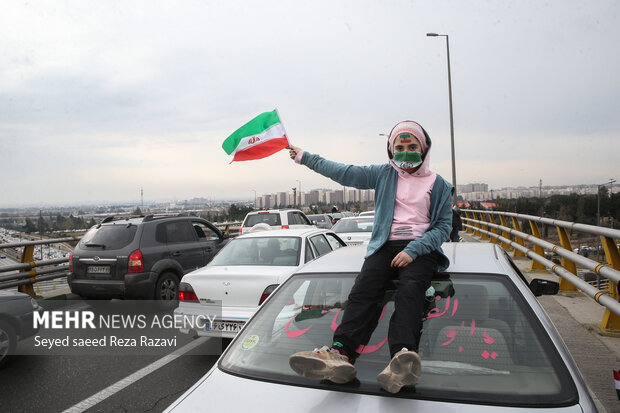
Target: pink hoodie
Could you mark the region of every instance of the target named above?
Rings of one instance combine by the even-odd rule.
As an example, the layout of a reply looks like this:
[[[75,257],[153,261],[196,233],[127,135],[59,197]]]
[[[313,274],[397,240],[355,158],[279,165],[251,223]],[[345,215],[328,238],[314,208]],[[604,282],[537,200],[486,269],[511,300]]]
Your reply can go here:
[[[397,187],[393,218],[389,240],[409,240],[421,237],[430,225],[430,195],[437,175],[430,171],[429,165],[430,161],[430,141],[428,147],[420,125],[410,121],[397,123],[389,137],[389,149],[388,156],[393,155],[393,142],[400,133],[413,133],[421,143],[422,147],[426,149],[422,163],[415,172],[409,173],[398,167],[390,160],[391,165],[398,173]]]

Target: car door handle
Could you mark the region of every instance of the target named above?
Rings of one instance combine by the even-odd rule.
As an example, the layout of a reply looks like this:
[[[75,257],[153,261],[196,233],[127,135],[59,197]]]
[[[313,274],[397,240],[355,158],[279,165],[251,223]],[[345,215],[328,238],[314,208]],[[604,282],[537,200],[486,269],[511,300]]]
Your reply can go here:
[[[176,251],[171,254],[173,256],[181,256],[182,254],[182,252],[180,251]]]

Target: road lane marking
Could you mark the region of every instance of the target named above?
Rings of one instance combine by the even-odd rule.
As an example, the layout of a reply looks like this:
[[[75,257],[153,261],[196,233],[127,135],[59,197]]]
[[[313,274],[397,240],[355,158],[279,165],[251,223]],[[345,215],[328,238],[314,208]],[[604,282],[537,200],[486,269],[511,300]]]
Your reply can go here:
[[[169,363],[184,354],[188,352],[210,339],[204,336],[193,341],[156,361],[97,393],[67,409],[62,413],[80,413],[94,406],[120,391],[144,377]]]

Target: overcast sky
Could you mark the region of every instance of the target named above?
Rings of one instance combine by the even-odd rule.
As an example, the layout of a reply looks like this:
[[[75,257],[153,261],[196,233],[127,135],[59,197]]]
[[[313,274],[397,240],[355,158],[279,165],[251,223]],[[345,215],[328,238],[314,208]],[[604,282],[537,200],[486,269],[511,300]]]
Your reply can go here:
[[[270,1],[111,1],[3,1],[0,22],[0,206],[68,204],[140,200],[140,187],[144,188],[144,199],[238,198],[289,190],[300,180],[304,191],[314,188],[340,188],[337,184],[291,162],[285,150],[263,160],[233,163],[220,146],[229,134],[261,112],[278,109],[292,144],[336,161],[365,165],[386,162],[385,136],[396,122],[406,119],[419,121],[433,138],[432,169],[451,181],[449,102],[445,37],[426,37],[427,31],[450,35],[457,184],[484,182],[492,187],[552,185],[604,183],[611,178],[620,179],[618,158],[620,154],[620,2],[613,0],[370,1],[366,0]]]

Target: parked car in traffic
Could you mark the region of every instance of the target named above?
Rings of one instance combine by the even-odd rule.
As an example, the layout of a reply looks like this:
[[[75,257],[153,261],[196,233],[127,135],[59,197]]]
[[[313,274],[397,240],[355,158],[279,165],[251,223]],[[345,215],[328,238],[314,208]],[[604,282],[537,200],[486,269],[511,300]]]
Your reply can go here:
[[[307,215],[308,219],[318,228],[323,228],[328,229],[332,228],[333,224],[332,219],[329,214],[314,214],[310,215]]]
[[[286,229],[295,229],[313,227],[312,223],[302,211],[297,209],[273,209],[262,211],[254,211],[247,214],[243,222],[239,231],[242,234],[257,230]]]
[[[33,327],[33,314],[43,310],[41,306],[32,298],[27,294],[15,291],[1,290],[0,293],[0,366],[6,363],[14,352],[17,342],[33,335],[38,331],[38,327]]]
[[[198,318],[207,314],[219,316],[215,322],[207,325],[201,324],[199,329],[192,325],[180,332],[201,336],[234,337],[249,318],[276,287],[280,284],[296,269],[317,258],[347,245],[336,234],[328,230],[312,227],[307,229],[279,230],[256,232],[239,236],[229,243],[207,266],[187,275],[181,284],[179,295],[179,305],[174,314],[182,317]]]
[[[433,297],[434,308],[428,311],[424,324],[421,344],[422,374],[415,387],[404,387],[399,393],[391,394],[381,389],[375,378],[390,360],[386,339],[398,280],[393,280],[384,297],[382,313],[377,327],[356,363],[357,377],[352,383],[340,384],[308,379],[295,374],[288,364],[290,354],[331,344],[334,329],[341,321],[349,292],[362,265],[366,248],[361,246],[339,249],[299,269],[268,298],[233,341],[211,370],[168,408],[168,412],[198,411],[208,404],[209,409],[232,411],[254,410],[258,399],[262,406],[286,406],[298,412],[365,412],[392,411],[421,412],[595,412],[596,408],[577,368],[557,331],[537,300],[536,295],[557,293],[558,283],[535,279],[529,284],[505,252],[495,244],[471,243],[450,243],[442,247],[451,261],[450,268],[436,275],[436,281],[448,281],[452,288],[447,295]]]
[[[371,237],[374,223],[374,216],[366,217],[349,217],[340,219],[331,229],[338,234],[348,245],[358,245],[369,241]]]
[[[72,292],[86,298],[111,298],[116,297],[167,300],[176,300],[178,295],[178,284],[185,274],[206,265],[229,241],[228,234],[221,231],[208,221],[200,218],[187,216],[159,216],[147,215],[146,217],[119,219],[109,217],[90,229],[79,242],[70,256],[68,283]]]

